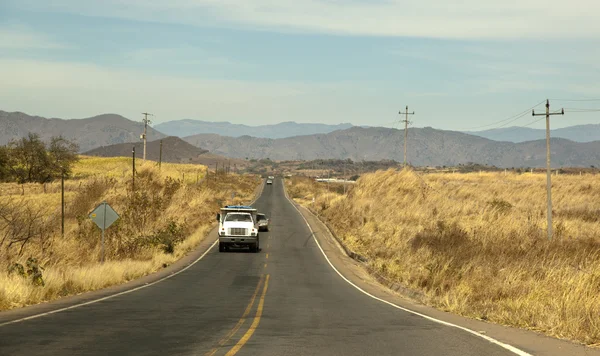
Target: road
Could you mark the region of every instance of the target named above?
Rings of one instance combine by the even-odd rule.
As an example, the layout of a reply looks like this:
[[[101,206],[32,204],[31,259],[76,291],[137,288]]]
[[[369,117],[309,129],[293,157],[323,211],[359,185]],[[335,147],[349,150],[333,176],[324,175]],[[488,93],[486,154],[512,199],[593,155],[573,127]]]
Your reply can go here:
[[[363,294],[345,281],[331,268],[320,251],[301,215],[285,197],[282,180],[277,179],[272,186],[267,186],[254,206],[271,217],[271,231],[260,234],[261,253],[236,252],[219,253],[215,245],[198,263],[173,277],[139,290],[95,303],[53,314],[0,327],[0,355],[281,355],[515,355],[497,345],[461,330],[443,325],[392,307]]]

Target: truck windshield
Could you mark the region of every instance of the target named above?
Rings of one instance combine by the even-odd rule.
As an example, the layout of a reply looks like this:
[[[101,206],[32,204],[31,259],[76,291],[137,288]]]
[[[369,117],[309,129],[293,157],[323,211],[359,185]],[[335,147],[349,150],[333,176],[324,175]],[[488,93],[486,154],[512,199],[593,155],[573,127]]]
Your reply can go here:
[[[252,218],[251,215],[245,214],[228,214],[225,219],[225,221],[247,222],[252,222]]]

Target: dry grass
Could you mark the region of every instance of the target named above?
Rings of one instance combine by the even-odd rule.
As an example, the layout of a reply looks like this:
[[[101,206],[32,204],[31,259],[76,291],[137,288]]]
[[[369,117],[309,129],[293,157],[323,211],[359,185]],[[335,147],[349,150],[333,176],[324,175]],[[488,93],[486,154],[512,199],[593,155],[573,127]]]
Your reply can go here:
[[[45,193],[42,185],[1,184],[0,216],[10,218],[0,223],[0,310],[23,306],[121,283],[155,271],[174,262],[196,246],[214,225],[214,213],[222,204],[247,202],[253,198],[253,192],[260,181],[257,177],[230,175],[203,179],[207,167],[187,164],[163,164],[161,170],[152,162],[137,166],[136,193],[131,192],[130,160],[122,158],[83,158],[74,168],[75,178],[65,181],[66,218],[64,239],[60,237],[60,183],[47,184]],[[92,208],[105,199],[122,217],[106,231],[106,263],[100,264],[100,230],[86,217]],[[8,273],[7,268],[17,262],[24,265],[29,257],[35,257],[43,268],[44,286],[35,286],[30,278],[24,278],[16,273]],[[21,242],[9,243],[22,236],[28,238],[21,251]]]
[[[551,335],[591,344],[600,343],[600,227],[598,215],[600,211],[600,177],[595,175],[553,177],[554,222],[555,240],[549,243],[546,238],[545,192],[545,176],[541,174],[517,174],[489,173],[420,175],[409,170],[399,172],[390,170],[363,175],[347,195],[327,191],[324,185],[297,177],[289,184],[290,194],[302,204],[316,210],[330,222],[339,237],[354,251],[367,257],[374,270],[388,278],[424,293],[427,303],[442,309],[475,318],[541,331]],[[312,204],[313,195],[317,202]]]

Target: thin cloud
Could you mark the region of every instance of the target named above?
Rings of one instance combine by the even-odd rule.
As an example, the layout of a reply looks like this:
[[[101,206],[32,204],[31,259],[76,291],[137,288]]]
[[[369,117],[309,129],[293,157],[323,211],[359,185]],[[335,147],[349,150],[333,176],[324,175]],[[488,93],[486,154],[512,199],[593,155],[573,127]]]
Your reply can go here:
[[[35,49],[33,50],[48,49],[65,49],[70,47],[43,34],[34,32],[24,28],[16,28],[0,28],[0,49],[11,50],[28,50]]]
[[[23,0],[15,6],[44,8],[51,11],[73,12],[93,16],[104,16],[203,26],[225,26],[274,31],[320,33],[345,35],[396,36],[469,39],[496,38],[514,39],[531,38],[547,39],[564,38],[597,38],[600,34],[600,22],[596,19],[600,10],[600,3],[594,0],[577,0],[548,4],[548,0],[522,0],[518,2],[469,0],[454,2],[444,2],[437,0],[382,0],[378,1],[286,0],[177,0],[169,1],[147,0],[132,0],[125,2],[118,0],[95,1],[89,0],[58,0],[51,3],[38,0]]]

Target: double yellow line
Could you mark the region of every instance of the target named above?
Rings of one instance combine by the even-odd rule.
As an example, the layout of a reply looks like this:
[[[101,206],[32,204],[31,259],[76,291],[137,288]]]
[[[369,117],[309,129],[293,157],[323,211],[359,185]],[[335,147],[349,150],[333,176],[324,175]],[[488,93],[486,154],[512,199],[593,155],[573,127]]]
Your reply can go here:
[[[256,314],[250,327],[237,343],[227,352],[226,356],[233,356],[245,345],[257,329],[261,319],[264,306],[264,300],[268,287],[270,275],[266,275],[262,274],[252,297],[243,314],[234,327],[230,330],[228,334],[219,341],[218,345],[205,354],[205,356],[212,356],[235,335],[245,322],[252,309],[261,286],[264,279],[264,285],[257,309]]]

